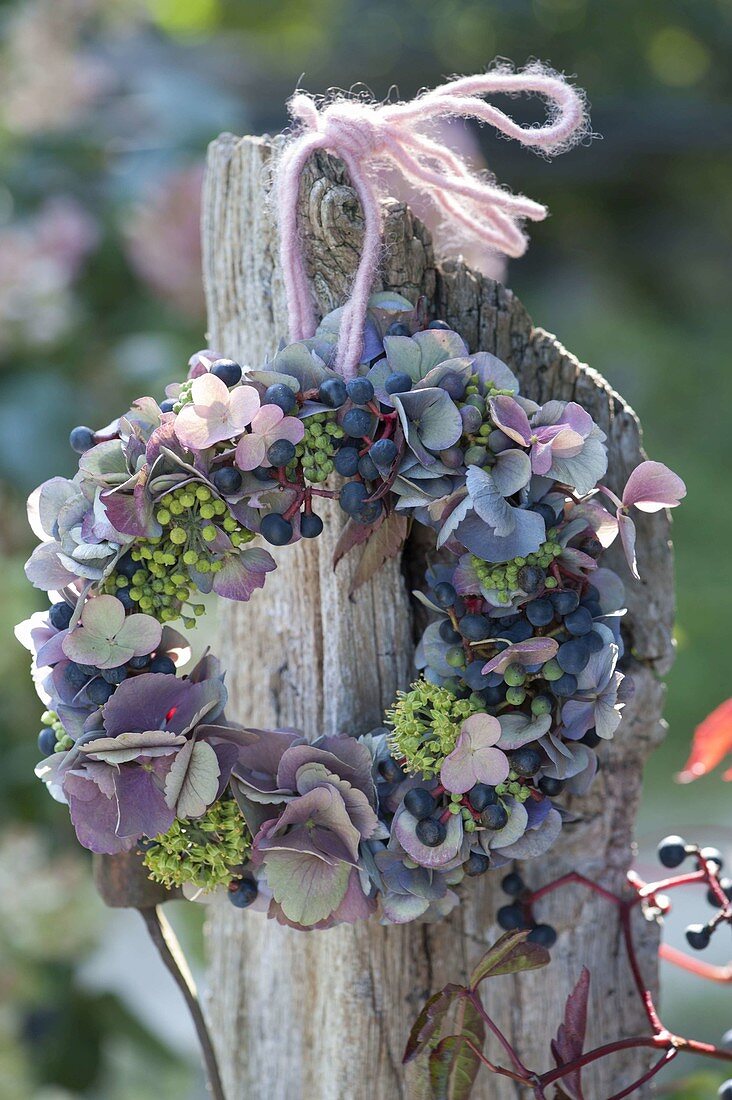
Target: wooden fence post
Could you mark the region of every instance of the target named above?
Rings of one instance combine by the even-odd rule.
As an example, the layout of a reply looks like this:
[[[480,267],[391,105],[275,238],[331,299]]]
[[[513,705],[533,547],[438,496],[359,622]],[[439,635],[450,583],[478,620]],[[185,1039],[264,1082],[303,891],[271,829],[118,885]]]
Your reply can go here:
[[[208,923],[210,1009],[229,1100],[424,1100],[429,1094],[420,1065],[405,1072],[400,1060],[410,1023],[426,995],[462,975],[498,933],[493,917],[501,902],[500,874],[465,884],[462,903],[449,919],[437,925],[345,926],[323,932],[299,933],[223,902],[212,907]],[[349,599],[350,561],[346,559],[335,574],[330,561],[343,516],[334,505],[323,509],[324,535],[275,553],[282,566],[248,604],[228,604],[222,611],[219,652],[227,664],[232,716],[251,725],[294,725],[310,735],[365,732],[382,721],[383,710],[413,677],[414,613],[408,590],[417,549],[408,547],[403,563],[393,562]],[[404,205],[390,199],[385,205],[385,251],[380,284],[412,299],[426,294],[436,314],[456,326],[472,347],[494,352],[520,376],[523,393],[538,400],[574,398],[584,405],[609,436],[611,485],[622,483],[641,455],[640,428],[633,413],[598,374],[580,364],[550,335],[536,328],[513,293],[454,259],[436,264],[429,235]],[[645,757],[662,736],[662,683],[672,656],[673,577],[667,520],[640,521],[638,551],[644,583],[628,584],[627,650],[636,692],[613,743],[600,748],[602,770],[590,794],[572,805],[584,820],[567,829],[554,850],[524,872],[536,884],[574,868],[619,889],[627,867]],[[273,217],[267,202],[271,141],[222,135],[210,147],[202,220],[210,346],[251,366],[272,354],[287,328]],[[583,964],[591,970],[592,1041],[643,1029],[643,1016],[633,990],[614,912],[595,896],[573,888],[546,903],[541,915],[560,930],[550,970],[498,980],[488,991],[489,1009],[530,1066],[543,1070],[550,1065],[548,1043]],[[338,160],[318,154],[306,172],[301,194],[303,237],[321,313],[343,302],[358,258],[361,226],[357,201]],[[599,1100],[647,1064],[647,1052],[629,1051],[588,1073],[587,1095]],[[476,1100],[507,1100],[518,1095],[511,1082],[484,1074],[475,1088]],[[642,965],[652,989],[656,982],[656,933],[652,926],[639,935]]]

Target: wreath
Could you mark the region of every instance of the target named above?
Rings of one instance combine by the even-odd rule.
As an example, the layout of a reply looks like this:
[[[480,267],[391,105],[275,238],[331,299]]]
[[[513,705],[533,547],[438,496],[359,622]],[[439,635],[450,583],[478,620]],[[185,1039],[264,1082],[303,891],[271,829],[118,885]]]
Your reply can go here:
[[[26,566],[27,577],[53,601],[16,630],[31,652],[34,683],[44,704],[37,773],[57,800],[66,803],[80,843],[97,854],[138,850],[149,876],[194,898],[224,885],[234,906],[257,908],[284,924],[309,930],[376,916],[385,923],[440,919],[458,903],[461,880],[547,851],[571,816],[562,799],[586,792],[597,770],[596,745],[615,736],[630,686],[622,671],[624,587],[602,556],[619,534],[632,574],[637,577],[632,512],[673,507],[686,492],[682,481],[662,464],[645,460],[631,474],[620,497],[606,487],[607,437],[578,402],[527,400],[508,366],[488,352],[471,353],[460,334],[395,293],[360,295],[373,278],[367,247],[348,307],[327,315],[309,336],[286,216],[293,196],[280,189],[283,257],[296,336],[260,367],[244,366],[209,349],[192,356],[186,381],[169,387],[163,400],[144,397],[102,431],[75,427],[70,444],[81,456],[74,478],[53,477],[31,495],[28,515],[39,542]],[[430,529],[438,552],[416,596],[430,617],[417,649],[415,681],[394,699],[379,728],[322,738],[316,731],[250,729],[226,719],[224,673],[210,652],[186,673],[191,647],[176,627],[192,628],[205,609],[201,593],[247,602],[276,565],[265,545],[283,546],[320,536],[319,500],[336,497],[346,517],[337,557],[361,547],[360,584],[400,551],[413,524]],[[320,123],[289,146],[282,173],[315,147],[336,147],[356,180],[355,154]],[[344,109],[365,106],[337,102],[334,119],[342,124]]]

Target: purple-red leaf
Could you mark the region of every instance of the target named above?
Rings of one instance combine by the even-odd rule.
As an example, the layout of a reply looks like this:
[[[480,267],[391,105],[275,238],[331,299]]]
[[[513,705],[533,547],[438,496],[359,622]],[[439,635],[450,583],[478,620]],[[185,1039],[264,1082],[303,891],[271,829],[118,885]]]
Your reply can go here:
[[[483,980],[492,977],[540,968],[548,964],[550,960],[549,952],[542,945],[526,942],[530,931],[525,930],[517,932],[507,932],[486,952],[473,971],[469,980],[469,988],[474,991]]]
[[[359,524],[350,518],[341,530],[333,555],[333,568],[336,569],[341,560],[355,547],[366,543],[374,532],[384,523],[384,512],[373,524]]]
[[[408,1063],[418,1056],[426,1046],[433,1044],[438,1040],[445,1017],[457,998],[465,996],[465,990],[460,986],[453,984],[449,984],[427,1000],[414,1023],[410,1033],[402,1060],[404,1064]]]
[[[394,512],[389,515],[371,535],[365,545],[350,587],[350,594],[365,583],[383,566],[385,562],[399,554],[407,536],[409,524],[408,518],[403,514]]]
[[[564,1019],[558,1030],[556,1039],[551,1042],[551,1050],[558,1067],[565,1066],[582,1056],[584,1046],[587,1023],[587,1010],[590,979],[590,973],[584,966],[580,976],[566,1003]],[[584,1100],[581,1082],[581,1070],[576,1070],[562,1078],[562,1089],[571,1100]]]

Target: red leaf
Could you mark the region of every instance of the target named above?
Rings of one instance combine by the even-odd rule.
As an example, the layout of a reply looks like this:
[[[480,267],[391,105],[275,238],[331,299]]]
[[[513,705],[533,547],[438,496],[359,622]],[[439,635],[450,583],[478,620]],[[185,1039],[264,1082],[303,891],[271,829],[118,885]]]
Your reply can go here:
[[[590,979],[590,974],[587,968],[583,967],[580,977],[567,999],[563,1023],[559,1027],[556,1039],[551,1042],[551,1049],[558,1067],[569,1064],[581,1056],[583,1052],[587,1022],[587,1008]],[[580,1069],[561,1079],[561,1089],[573,1100],[583,1100]]]
[[[409,520],[405,515],[395,512],[388,515],[384,521],[373,533],[366,543],[350,587],[350,594],[366,582],[390,559],[397,556],[403,547],[409,528]]]
[[[690,782],[715,768],[728,753],[732,752],[732,699],[728,699],[708,715],[695,730],[690,755],[678,779],[682,783]],[[724,780],[732,780],[732,768],[723,775]]]

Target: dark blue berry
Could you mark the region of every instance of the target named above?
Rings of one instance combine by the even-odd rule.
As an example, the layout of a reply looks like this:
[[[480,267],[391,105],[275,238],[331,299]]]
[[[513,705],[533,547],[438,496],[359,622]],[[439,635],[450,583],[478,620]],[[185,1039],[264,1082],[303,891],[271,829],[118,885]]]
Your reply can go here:
[[[374,523],[382,513],[383,505],[381,499],[364,503],[361,508],[352,515],[354,522],[366,525]]]
[[[497,796],[494,787],[487,784],[480,783],[473,786],[468,795],[469,802],[474,810],[478,813],[482,813],[489,805],[494,805],[497,801]]]
[[[534,631],[532,625],[526,619],[522,618],[507,630],[501,630],[501,637],[513,642],[518,642],[527,640],[533,636]]]
[[[211,366],[210,373],[217,377],[224,382],[227,387],[233,386],[240,382],[242,377],[242,369],[240,365],[231,359],[222,358],[215,361]]]
[[[413,384],[410,375],[405,372],[393,372],[387,376],[384,385],[385,392],[390,395],[408,392],[411,390]]]
[[[722,855],[718,848],[714,847],[703,847],[700,852],[700,856],[708,863],[716,865],[717,870],[721,871],[724,865],[724,860]]]
[[[392,439],[380,439],[373,444],[369,452],[371,459],[379,466],[386,467],[390,467],[393,463],[397,456],[398,448]]]
[[[588,633],[592,630],[593,622],[592,616],[586,607],[579,606],[576,610],[565,616],[564,621],[565,628],[572,634],[576,636],[580,636]]]
[[[719,885],[728,900],[732,900],[732,880],[728,878],[719,879]],[[707,900],[710,905],[716,908],[720,908],[721,904],[715,893],[710,888],[707,892]]]
[[[99,676],[89,682],[86,691],[87,696],[92,703],[100,705],[106,703],[113,693],[116,688],[100,676]]]
[[[488,856],[479,852],[471,851],[468,859],[463,866],[465,874],[472,877],[478,876],[486,872],[490,867],[490,860]]]
[[[358,470],[359,460],[358,452],[355,447],[345,446],[338,450],[334,458],[334,465],[336,472],[345,477],[351,477],[356,474]]]
[[[576,610],[579,604],[579,596],[577,592],[573,590],[564,590],[552,592],[550,599],[558,616],[562,617]]]
[[[318,391],[318,398],[320,402],[334,409],[339,408],[344,405],[347,399],[347,391],[345,382],[339,378],[328,378],[320,384]]]
[[[56,744],[56,735],[53,729],[46,727],[39,732],[37,743],[39,751],[44,758],[54,753]]]
[[[448,607],[453,606],[457,598],[457,594],[453,585],[445,581],[437,583],[434,587],[434,597],[437,604],[442,607]]]
[[[439,383],[439,387],[445,391],[452,399],[457,401],[462,400],[465,395],[466,387],[466,380],[456,373],[449,372],[442,377]]]
[[[140,569],[140,564],[132,558],[131,553],[127,552],[118,559],[115,568],[116,573],[129,579]]]
[[[272,443],[267,452],[267,458],[273,467],[285,467],[295,459],[296,453],[295,447],[293,443],[286,439],[279,439]]]
[[[77,690],[84,686],[89,678],[80,665],[74,662],[69,662],[64,671],[64,677],[69,686]]]
[[[373,460],[368,453],[359,458],[358,468],[358,472],[365,480],[372,481],[378,478],[379,474],[378,470]]]
[[[467,640],[474,641],[479,641],[491,636],[491,628],[489,620],[485,616],[478,614],[467,614],[459,620],[459,628],[461,633]]]
[[[586,732],[580,740],[582,743],[591,748],[595,748],[602,740],[596,732],[594,728],[592,728]]]
[[[440,624],[438,631],[441,640],[450,645],[460,644],[462,638],[461,634],[453,628],[451,621],[445,618]]]
[[[49,619],[52,626],[58,630],[63,630],[68,628],[73,613],[73,609],[65,600],[52,605],[49,612]]]
[[[225,466],[215,470],[212,477],[212,481],[214,486],[218,492],[225,496],[233,495],[238,492],[241,487],[243,479],[240,471],[231,466]]]
[[[412,335],[409,328],[406,324],[399,322],[394,322],[387,328],[385,335],[390,336],[404,336],[408,337]]]
[[[541,627],[546,626],[552,622],[554,618],[554,609],[549,599],[543,598],[539,598],[528,603],[525,609],[526,618],[535,627]]]
[[[522,894],[526,888],[523,880],[519,874],[515,872],[511,872],[504,877],[501,884],[503,891],[510,896],[516,897]]]
[[[128,610],[136,609],[137,605],[131,596],[128,588],[121,588],[116,591],[116,597],[122,604],[125,609]]]
[[[583,641],[588,647],[591,655],[598,652],[603,649],[606,643],[597,631],[594,630],[583,636]]]
[[[522,909],[518,904],[510,904],[500,907],[497,912],[496,917],[498,925],[506,931],[511,931],[521,929],[525,926],[525,921]]]
[[[302,537],[307,538],[313,538],[317,537],[322,533],[323,527],[323,522],[321,517],[311,512],[302,515],[300,521],[300,532]]]
[[[146,669],[150,661],[150,656],[147,655],[132,657],[127,663],[127,667],[131,670],[138,671]]]
[[[717,1095],[718,1100],[732,1100],[732,1079],[727,1079],[719,1088]]]
[[[161,412],[166,413],[172,412],[176,403],[174,399],[170,398],[166,398],[160,402],[160,408]]]
[[[546,576],[545,572],[541,567],[530,565],[525,565],[518,570],[518,583],[520,588],[529,595],[532,595],[539,590],[543,586]]]
[[[276,405],[286,414],[292,413],[295,409],[297,405],[296,397],[291,387],[283,383],[276,383],[269,386],[264,393],[263,403]]]
[[[564,787],[564,781],[550,776],[542,776],[539,781],[538,786],[542,793],[550,797],[554,797],[560,794]]]
[[[686,939],[690,947],[695,950],[704,950],[709,944],[711,937],[711,933],[709,927],[704,924],[690,924],[687,928],[685,933]]]
[[[527,938],[528,942],[538,944],[548,949],[555,945],[557,938],[557,932],[553,927],[547,924],[538,924],[532,929]]]
[[[572,696],[577,692],[578,684],[576,676],[570,673],[564,673],[562,677],[551,683],[551,689],[556,696],[562,698],[567,698]]]
[[[269,482],[273,480],[273,476],[272,469],[269,467],[257,466],[252,472],[253,476],[260,482]]]
[[[541,752],[529,745],[525,745],[509,753],[509,760],[511,768],[520,776],[528,777],[534,775],[538,770],[541,765],[542,759]]]
[[[293,529],[291,523],[278,513],[270,513],[261,519],[260,531],[263,538],[272,545],[279,546],[289,543],[293,535]]]
[[[498,830],[503,828],[508,823],[508,813],[500,801],[487,806],[481,813],[481,823],[487,828]]]
[[[576,637],[562,644],[556,654],[557,662],[564,672],[576,675],[582,672],[588,664],[591,655],[590,648],[587,644],[584,637]]]
[[[686,848],[686,843],[682,837],[675,835],[671,835],[666,837],[659,843],[657,851],[658,859],[664,867],[672,869],[681,865],[684,861],[687,855]]]
[[[102,676],[107,682],[113,685],[117,685],[122,682],[127,678],[127,668],[123,665],[113,668],[102,670]]]
[[[417,839],[423,844],[428,847],[436,847],[443,843],[447,834],[446,826],[440,821],[434,818],[426,818],[418,821],[415,831]]]
[[[360,439],[369,434],[372,422],[372,414],[365,409],[357,408],[351,408],[343,415],[342,426],[346,434],[351,438]]]
[[[362,482],[349,482],[342,487],[339,494],[339,502],[341,507],[347,514],[352,516],[359,512],[363,507],[369,495],[369,490]]]
[[[386,757],[378,763],[378,770],[383,779],[389,783],[394,783],[398,782],[404,778],[404,772],[397,762],[391,757]]]
[[[166,655],[157,655],[150,663],[149,671],[152,673],[158,673],[170,675],[174,675],[176,671],[176,666],[173,659]]]
[[[404,805],[408,812],[419,821],[423,820],[431,816],[435,809],[435,801],[432,795],[426,788],[420,787],[416,787],[409,790],[404,797]]]
[[[427,328],[431,330],[442,330],[451,331],[450,327],[445,321],[437,319],[432,321],[428,324]]]
[[[95,434],[92,428],[84,426],[77,426],[70,431],[69,440],[70,445],[74,451],[80,454],[84,453],[95,445]]]
[[[356,405],[365,405],[372,401],[374,397],[374,388],[369,379],[361,377],[352,380],[346,384],[346,392],[351,401]]]
[[[237,908],[247,908],[255,901],[258,895],[258,888],[256,880],[252,878],[245,878],[238,880],[234,880],[229,884],[228,891],[228,897],[230,902]]]
[[[547,504],[540,502],[532,506],[530,509],[540,515],[544,520],[547,528],[549,529],[555,526],[557,522],[557,518],[556,513],[552,507]]]

